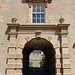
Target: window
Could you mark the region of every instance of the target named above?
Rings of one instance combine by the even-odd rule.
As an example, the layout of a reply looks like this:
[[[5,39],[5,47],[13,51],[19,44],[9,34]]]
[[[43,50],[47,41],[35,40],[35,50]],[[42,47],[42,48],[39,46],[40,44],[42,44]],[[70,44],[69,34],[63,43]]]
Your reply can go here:
[[[33,4],[32,7],[32,23],[45,23],[45,5],[43,4]]]

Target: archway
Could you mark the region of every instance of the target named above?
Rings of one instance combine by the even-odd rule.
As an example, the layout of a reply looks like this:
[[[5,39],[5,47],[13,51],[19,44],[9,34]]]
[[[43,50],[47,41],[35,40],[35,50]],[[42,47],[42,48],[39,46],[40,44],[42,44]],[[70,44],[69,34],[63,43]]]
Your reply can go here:
[[[45,70],[47,70],[50,74],[55,75],[56,72],[55,71],[56,66],[55,57],[55,51],[53,46],[52,43],[51,43],[45,39],[43,38],[34,38],[32,39],[28,42],[26,43],[24,48],[23,51],[23,75],[25,75],[25,72],[29,70],[29,57],[30,53],[34,50],[39,50],[43,51],[43,52],[45,55]]]

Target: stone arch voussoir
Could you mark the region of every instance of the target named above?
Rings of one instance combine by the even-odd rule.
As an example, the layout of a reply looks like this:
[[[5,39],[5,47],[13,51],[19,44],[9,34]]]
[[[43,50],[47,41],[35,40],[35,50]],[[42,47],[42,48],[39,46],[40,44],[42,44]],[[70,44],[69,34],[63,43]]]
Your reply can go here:
[[[27,38],[26,36],[24,40],[23,38],[23,41],[19,44],[18,48],[21,49],[23,49],[26,43],[32,39],[33,39],[33,37],[27,36]],[[59,45],[55,39],[51,39],[53,38],[50,36],[46,37],[48,38],[44,38],[51,42],[53,46],[55,49],[59,47]]]
[[[59,47],[59,43],[54,39],[51,39],[50,41],[53,45],[53,46],[55,49]]]
[[[26,43],[32,39],[31,37],[27,36],[27,38],[26,36],[24,40],[23,38],[23,41],[19,44],[18,48],[19,48],[23,49]]]

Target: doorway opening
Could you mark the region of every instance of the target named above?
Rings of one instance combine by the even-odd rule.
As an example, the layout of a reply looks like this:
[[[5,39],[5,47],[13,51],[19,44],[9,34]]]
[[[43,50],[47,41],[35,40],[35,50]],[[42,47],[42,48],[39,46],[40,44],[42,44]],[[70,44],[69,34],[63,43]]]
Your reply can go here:
[[[23,68],[22,72],[23,70],[23,75],[32,75],[32,73],[35,75],[35,74],[38,75],[42,74],[45,75],[52,74],[50,75],[55,75],[56,71],[56,63],[55,54],[55,50],[51,42],[50,42],[43,38],[35,38],[26,43],[24,48],[23,51]],[[32,52],[33,52],[37,51],[38,52],[39,51],[43,52],[44,56],[43,54],[42,59],[43,66],[41,65],[39,65],[41,66],[37,68],[37,65],[35,68],[31,69],[30,70],[30,65],[28,65],[33,63],[29,63],[30,59],[29,58]],[[41,62],[39,63],[41,64]]]

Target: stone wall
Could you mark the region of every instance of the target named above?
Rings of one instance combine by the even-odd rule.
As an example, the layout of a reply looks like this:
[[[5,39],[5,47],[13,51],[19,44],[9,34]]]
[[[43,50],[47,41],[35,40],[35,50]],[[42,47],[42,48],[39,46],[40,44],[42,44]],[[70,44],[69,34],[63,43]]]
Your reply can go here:
[[[16,17],[18,19],[17,23],[23,24],[27,23],[31,23],[31,18],[29,14],[31,14],[29,11],[32,9],[30,8],[29,7],[27,3],[22,3],[22,0],[0,0],[0,74],[3,75],[5,74],[6,64],[7,48],[8,48],[9,38],[7,32],[8,28],[7,30],[7,23],[11,23],[11,19],[14,17]],[[46,14],[46,23],[52,24],[56,24],[56,26],[59,22],[59,18],[62,16],[64,19],[65,17],[65,22],[63,23],[70,23],[69,29],[68,33],[69,31],[68,39],[69,49],[70,53],[71,63],[73,75],[75,75],[75,70],[74,72],[75,68],[75,65],[74,67],[75,63],[75,48],[74,50],[73,45],[75,42],[75,25],[74,27],[75,21],[75,1],[73,0],[52,0],[52,2],[50,5],[49,3],[46,9],[45,8]],[[17,41],[19,40],[15,40],[18,42],[16,43],[21,42],[21,40]],[[23,36],[25,35],[19,34]],[[19,38],[21,38],[20,36]]]
[[[75,66],[75,48],[73,48],[73,46],[75,42],[75,35],[74,37],[75,33],[75,25],[74,27],[75,23],[75,12],[74,14],[75,10],[75,0],[71,0],[71,6],[70,4],[71,9],[70,14],[70,19],[69,17],[70,21],[70,25],[71,24],[69,28],[69,33],[68,37],[69,41],[69,45],[70,55],[71,61],[72,65],[71,63],[73,74],[74,75],[75,75],[75,69],[74,71],[75,67],[74,64]]]

